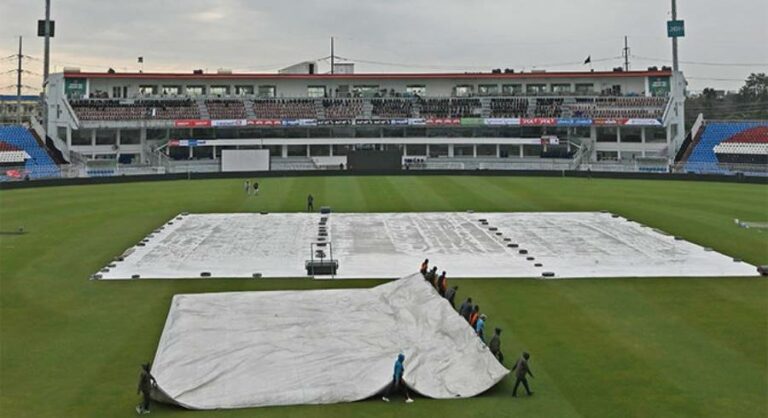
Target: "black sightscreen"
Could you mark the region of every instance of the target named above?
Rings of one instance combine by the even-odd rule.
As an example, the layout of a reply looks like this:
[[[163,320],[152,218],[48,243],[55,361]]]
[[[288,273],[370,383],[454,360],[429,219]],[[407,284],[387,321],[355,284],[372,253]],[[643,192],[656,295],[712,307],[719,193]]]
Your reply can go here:
[[[364,150],[351,151],[348,155],[348,169],[361,171],[374,170],[392,170],[401,168],[401,154],[399,150],[386,151]]]

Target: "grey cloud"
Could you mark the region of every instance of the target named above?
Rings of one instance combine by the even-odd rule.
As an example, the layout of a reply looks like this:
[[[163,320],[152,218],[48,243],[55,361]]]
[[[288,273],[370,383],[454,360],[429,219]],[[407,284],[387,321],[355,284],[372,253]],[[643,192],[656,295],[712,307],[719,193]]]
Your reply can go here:
[[[634,68],[667,64],[672,50],[665,29],[670,0],[541,0],[537,2],[514,2],[507,0],[282,0],[184,0],[133,0],[129,1],[53,0],[53,16],[57,21],[57,36],[53,44],[53,62],[59,70],[65,65],[78,65],[85,69],[104,70],[109,67],[136,70],[136,56],[146,57],[145,69],[163,71],[188,71],[194,68],[231,68],[243,70],[268,70],[298,61],[328,56],[328,36],[337,36],[337,55],[356,59],[392,63],[408,63],[411,67],[366,63],[359,63],[360,71],[410,71],[505,68],[528,69],[541,64],[579,63],[588,55],[597,58],[619,57],[624,35],[629,35],[634,55]],[[767,33],[768,5],[764,0],[679,0],[680,16],[686,20],[688,36],[680,42],[682,60],[704,62],[760,63],[768,61]],[[13,54],[16,43],[12,36],[25,35],[28,54],[41,58],[42,42],[35,37],[35,21],[43,15],[42,1],[4,0],[0,3],[0,16],[11,16],[0,29],[0,56]],[[708,86],[737,88],[748,73],[766,68],[683,64],[694,90]],[[621,59],[594,63],[596,69],[608,69],[621,63]],[[551,67],[551,70],[586,69],[579,64]]]

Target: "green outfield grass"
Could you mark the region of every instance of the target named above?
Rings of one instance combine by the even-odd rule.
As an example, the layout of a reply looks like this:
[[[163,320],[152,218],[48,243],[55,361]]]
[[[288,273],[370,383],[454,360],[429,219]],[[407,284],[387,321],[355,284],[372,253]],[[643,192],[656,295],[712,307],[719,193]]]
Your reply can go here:
[[[0,235],[0,417],[133,417],[139,364],[152,359],[173,294],[243,290],[300,289],[374,286],[378,281],[244,280],[89,281],[87,277],[178,212],[302,211],[309,191],[316,197],[315,206],[331,205],[335,211],[583,211],[608,210],[755,264],[768,264],[768,232],[737,228],[733,218],[768,222],[768,186],[696,182],[500,177],[320,177],[261,179],[262,192],[256,199],[244,196],[241,180],[206,180],[42,188],[0,192],[0,231],[25,227],[27,235]],[[488,328],[503,327],[503,348],[510,361],[524,348],[532,353],[534,398],[511,398],[512,378],[507,378],[487,393],[474,399],[442,401],[419,398],[411,405],[373,400],[347,404],[198,412],[157,405],[152,416],[299,417],[381,417],[388,416],[459,417],[535,416],[548,417],[659,417],[663,416],[768,417],[768,280],[753,278],[727,279],[612,279],[561,281],[521,280],[459,280],[459,299],[471,295],[489,316]]]

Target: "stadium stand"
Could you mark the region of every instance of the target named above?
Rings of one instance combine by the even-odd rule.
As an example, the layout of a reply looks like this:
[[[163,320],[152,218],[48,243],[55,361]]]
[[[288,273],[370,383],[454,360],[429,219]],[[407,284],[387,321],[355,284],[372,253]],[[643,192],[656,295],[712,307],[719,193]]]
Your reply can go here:
[[[536,117],[561,117],[563,111],[562,107],[564,99],[560,98],[536,98],[536,104],[535,113]]]
[[[486,114],[492,117],[548,117],[629,118],[660,119],[663,115],[668,99],[660,97],[577,97],[570,99],[547,97],[493,97],[483,102],[478,98],[426,98],[420,97],[415,100],[419,104],[421,118],[446,118],[477,117]],[[289,118],[318,118],[333,119],[353,119],[366,117],[366,109],[370,109],[370,116],[376,118],[402,118],[415,117],[415,103],[413,98],[367,98],[323,99],[317,105],[314,98],[293,98],[289,99],[261,99],[253,101],[253,113],[258,118],[278,119]],[[107,99],[76,99],[69,102],[80,119],[86,121],[110,120],[193,119],[202,118],[201,109],[193,99],[166,98],[129,100]],[[204,102],[203,112],[206,108],[211,119],[244,119],[250,116],[244,100],[222,99],[209,99]],[[535,105],[529,109],[529,100]]]
[[[363,110],[363,103],[362,99],[324,99],[322,102],[324,109],[326,119],[355,119],[361,117]]]
[[[26,159],[30,158],[28,154],[21,149],[6,142],[0,140],[0,167],[11,165],[15,165],[24,164]]]
[[[409,99],[385,99],[376,98],[371,99],[372,111],[372,116],[380,118],[408,118],[413,116],[413,101]]]
[[[253,110],[257,117],[262,118],[317,118],[317,112],[314,99],[271,99],[269,100],[262,100],[254,101]]]
[[[205,104],[211,119],[244,119],[247,115],[244,102],[241,100],[230,100],[216,99],[214,100],[206,100]]]
[[[423,117],[447,118],[446,117],[456,118],[477,116],[481,116],[482,106],[480,100],[476,98],[428,98],[426,99],[420,98],[419,102],[421,107],[420,115]]]
[[[70,104],[80,120],[90,121],[95,120],[136,120],[159,119],[195,119],[200,117],[199,108],[193,100],[189,99],[176,100],[168,99],[115,100],[107,99],[82,99],[70,101]]]
[[[527,98],[495,98],[490,101],[491,111],[491,117],[509,118],[526,117],[529,103]]]
[[[25,128],[21,126],[9,126],[5,127],[0,127],[0,142],[6,144],[5,147],[16,149],[24,152],[30,156],[23,164],[23,171],[21,178],[31,178],[60,177],[60,170],[50,157],[45,149],[38,143],[30,132]],[[2,180],[10,180],[9,175],[4,171],[1,176]]]
[[[576,98],[575,103],[564,105],[565,108],[569,109],[574,117],[618,118],[662,118],[667,100],[667,98],[659,97],[598,97],[596,98]]]
[[[726,174],[731,171],[720,163],[741,163],[764,164],[768,161],[768,146],[768,122],[708,122],[698,141],[692,145],[693,149],[685,163],[684,168],[686,172],[703,173],[715,173]],[[718,160],[717,148],[724,157],[723,161]]]

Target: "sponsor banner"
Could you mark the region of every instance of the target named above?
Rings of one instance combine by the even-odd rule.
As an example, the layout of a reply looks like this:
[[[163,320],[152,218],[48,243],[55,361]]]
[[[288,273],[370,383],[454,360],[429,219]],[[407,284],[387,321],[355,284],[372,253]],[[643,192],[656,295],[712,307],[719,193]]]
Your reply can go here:
[[[255,119],[251,120],[247,120],[246,123],[247,126],[264,126],[266,127],[281,126],[283,122],[279,119]]]
[[[239,127],[247,125],[247,121],[243,119],[231,119],[227,120],[211,120],[211,126],[216,127]]]
[[[322,120],[317,120],[317,125],[320,126],[348,126],[352,124],[352,120],[346,119],[334,119],[330,120],[328,119],[324,119]]]
[[[486,118],[483,123],[487,126],[520,126],[520,118]]]
[[[462,120],[459,118],[430,118],[426,119],[427,126],[438,125],[458,125],[462,124]]]
[[[460,121],[460,125],[465,126],[476,126],[483,125],[484,123],[483,118],[461,118]]]
[[[173,140],[169,141],[168,145],[170,146],[189,147],[193,147],[202,146],[206,145],[206,140],[190,139],[182,139],[180,140]]]
[[[300,121],[297,119],[284,119],[281,121],[282,125],[282,126],[291,127],[300,126]]]
[[[614,126],[623,125],[627,122],[627,118],[593,118],[593,124],[597,126]]]
[[[407,119],[391,119],[390,121],[390,125],[399,125],[397,126],[407,125],[409,124],[409,120]]]
[[[625,121],[624,125],[633,126],[662,126],[661,120],[655,119],[647,119],[635,118],[633,119],[629,119]]]
[[[557,118],[557,126],[571,127],[578,126],[592,126],[593,120],[589,118]]]
[[[182,128],[186,127],[188,128],[203,127],[208,127],[212,126],[211,124],[212,120],[188,119],[182,120],[174,120],[174,127],[178,127]]]
[[[521,126],[557,126],[557,118],[521,118],[520,123]]]
[[[389,119],[356,119],[355,121],[355,125],[366,126],[372,126],[370,125],[376,126],[387,125],[391,124]]]
[[[301,126],[317,126],[317,119],[282,119],[282,126],[292,127]]]
[[[19,179],[23,176],[22,175],[21,171],[15,169],[11,169],[6,171],[6,176],[13,178]]]
[[[558,137],[556,136],[544,136],[542,137],[541,138],[541,145],[559,145],[560,141]]]
[[[408,125],[417,126],[422,126],[426,125],[426,120],[423,118],[409,118],[408,121]]]

